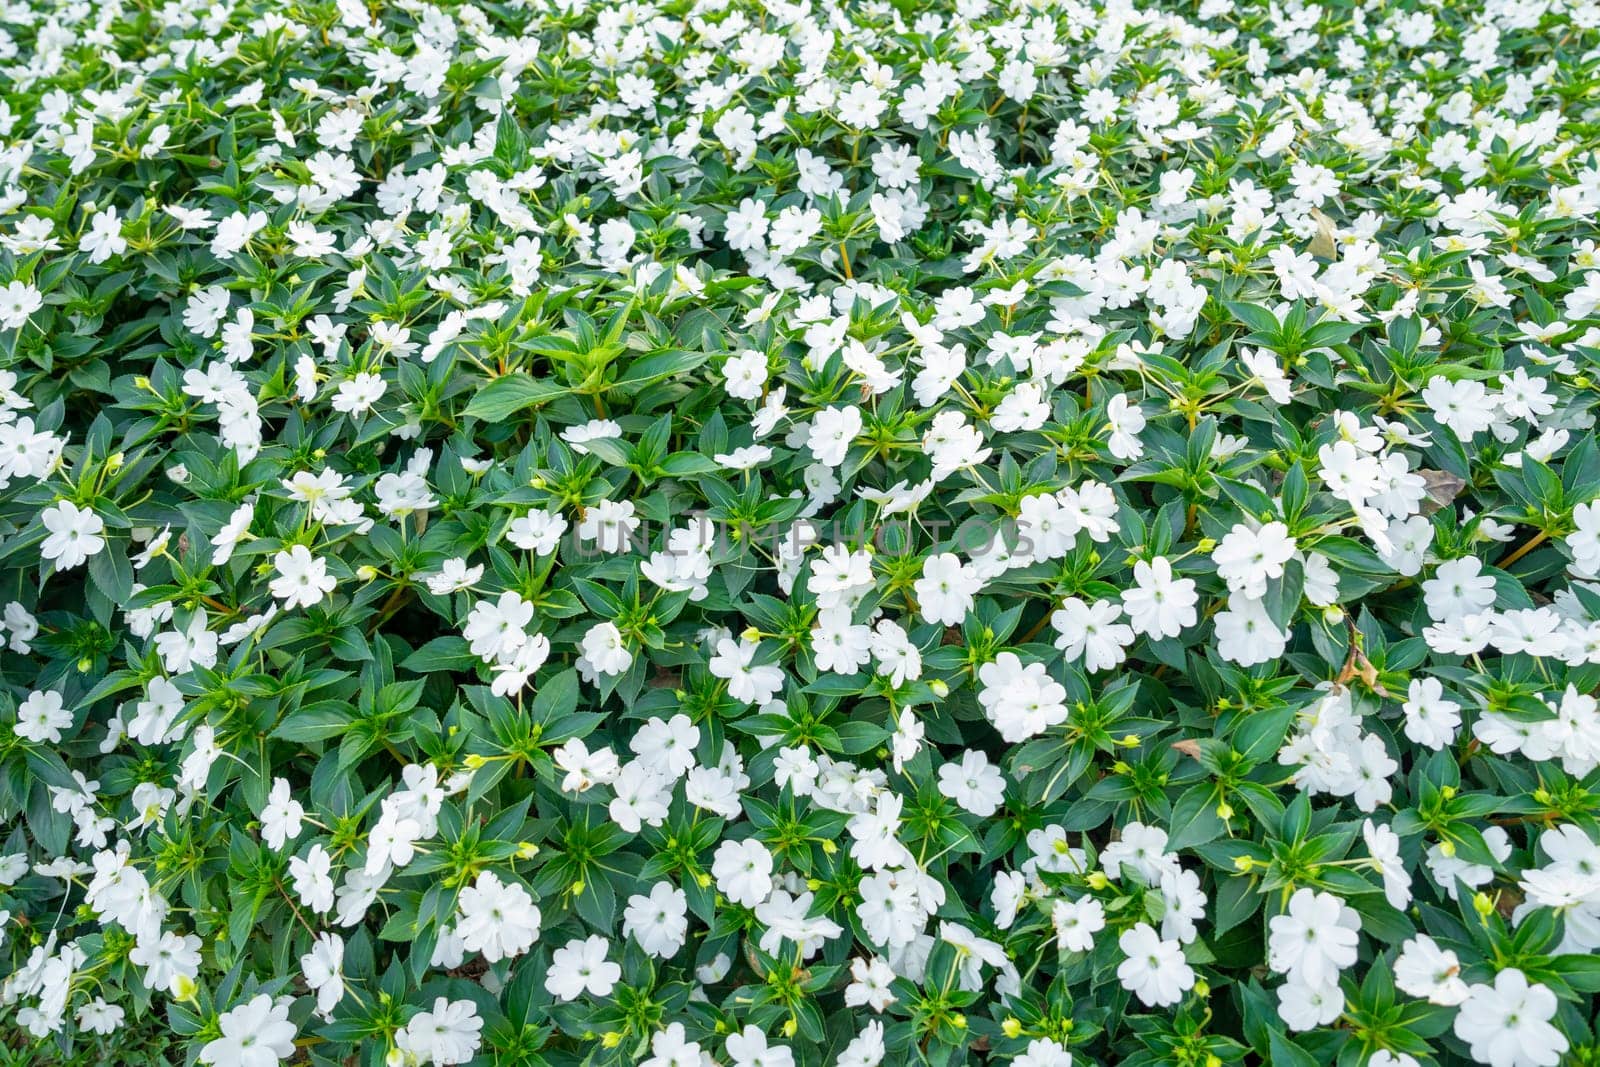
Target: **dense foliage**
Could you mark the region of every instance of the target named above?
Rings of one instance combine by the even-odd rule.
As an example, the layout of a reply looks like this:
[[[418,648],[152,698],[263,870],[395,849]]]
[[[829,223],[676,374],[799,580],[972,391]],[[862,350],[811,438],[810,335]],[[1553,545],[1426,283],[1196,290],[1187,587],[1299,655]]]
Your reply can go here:
[[[1600,446],[1600,4],[1565,0],[1153,4],[1067,0],[614,2],[17,0],[0,29],[0,1043],[19,1063],[828,1065],[1359,1065],[1600,1063]]]

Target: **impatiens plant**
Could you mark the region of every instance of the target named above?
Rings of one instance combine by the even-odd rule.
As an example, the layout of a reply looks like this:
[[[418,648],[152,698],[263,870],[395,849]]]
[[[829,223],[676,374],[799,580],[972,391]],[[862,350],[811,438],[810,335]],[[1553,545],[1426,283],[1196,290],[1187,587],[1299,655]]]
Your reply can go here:
[[[1129,3],[1124,0],[505,0],[14,1],[0,35],[0,1050],[20,1064],[499,1065],[1396,1067],[1600,1065],[1600,11],[1597,0]]]

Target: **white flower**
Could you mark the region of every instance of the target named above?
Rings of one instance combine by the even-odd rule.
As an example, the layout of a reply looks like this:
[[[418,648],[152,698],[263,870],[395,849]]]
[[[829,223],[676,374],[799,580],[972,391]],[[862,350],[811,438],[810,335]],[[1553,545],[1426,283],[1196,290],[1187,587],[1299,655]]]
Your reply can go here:
[[[1299,984],[1311,987],[1325,987],[1336,982],[1340,972],[1356,961],[1360,916],[1333,894],[1302,887],[1293,894],[1284,913],[1272,917],[1269,923],[1268,963],[1275,972],[1288,974]]]
[[[1362,832],[1372,863],[1382,878],[1386,897],[1391,906],[1402,911],[1409,905],[1411,898],[1411,877],[1400,854],[1400,840],[1390,827],[1375,825],[1370,818],[1363,822]]]
[[[1057,1041],[1050,1038],[1034,1038],[1029,1041],[1026,1051],[1011,1061],[1013,1067],[1073,1067],[1074,1061],[1071,1052]]]
[[[1460,977],[1461,965],[1455,953],[1442,948],[1427,934],[1419,934],[1405,942],[1394,964],[1394,978],[1396,986],[1408,995],[1426,999],[1435,1005],[1454,1006],[1466,1000],[1469,994],[1468,986]]]
[[[785,677],[782,668],[774,664],[754,665],[753,660],[759,649],[759,642],[743,639],[736,643],[725,637],[717,642],[716,653],[709,661],[708,668],[714,676],[728,681],[728,692],[732,698],[746,704],[766,704],[783,688]]]
[[[616,676],[625,673],[631,665],[634,657],[616,626],[608,621],[594,625],[586,633],[581,644],[584,661],[595,671],[601,674]]]
[[[1059,635],[1054,642],[1069,661],[1083,660],[1084,669],[1091,672],[1113,668],[1125,660],[1127,647],[1135,642],[1135,634],[1131,627],[1118,621],[1123,617],[1122,607],[1108,600],[1098,600],[1091,606],[1074,596],[1064,599],[1061,608],[1051,614],[1050,623]]]
[[[1149,562],[1139,561],[1134,566],[1135,587],[1123,592],[1123,604],[1134,632],[1154,638],[1176,637],[1198,620],[1195,608],[1198,598],[1193,579],[1175,579],[1169,561],[1162,556]]]
[[[41,293],[34,285],[18,280],[13,280],[0,290],[0,328],[9,329],[18,329],[25,325],[32,314],[43,307],[44,301]]]
[[[1023,665],[1017,655],[1011,652],[1001,652],[994,662],[979,667],[978,675],[981,687],[977,696],[989,720],[1008,743],[1017,743],[1067,721],[1066,688],[1049,677],[1043,664],[1035,663]]]
[[[724,840],[718,847],[714,856],[712,871],[717,887],[732,903],[751,909],[765,899],[772,889],[773,858],[762,842],[752,839],[741,841]]]
[[[1428,380],[1421,393],[1421,398],[1438,421],[1464,442],[1469,442],[1479,433],[1489,428],[1494,419],[1495,403],[1482,382],[1470,379],[1453,381],[1437,375]]]
[[[1233,592],[1257,600],[1265,594],[1269,580],[1282,577],[1285,565],[1295,552],[1296,539],[1288,535],[1288,529],[1281,521],[1271,521],[1254,531],[1236,525],[1217,545],[1211,554],[1219,575]]]
[[[1106,926],[1104,909],[1099,901],[1091,896],[1075,901],[1059,898],[1051,904],[1051,921],[1056,934],[1056,942],[1059,949],[1072,952],[1087,952],[1092,948],[1095,935]]]
[[[827,408],[818,413],[812,423],[807,445],[816,461],[831,467],[842,465],[851,442],[861,433],[863,422],[859,409],[853,406],[841,408]]]
[[[983,818],[993,815],[1002,805],[1006,780],[999,769],[991,764],[983,752],[969,749],[963,753],[960,764],[946,763],[939,768],[939,791],[966,811]]]
[[[1293,979],[1277,988],[1278,1014],[1290,1030],[1303,1031],[1330,1024],[1339,1018],[1345,1008],[1345,997],[1336,980],[1320,984],[1309,984]]]
[[[699,729],[688,716],[679,713],[668,720],[649,718],[635,733],[629,747],[643,767],[668,779],[683,777],[694,764],[694,745],[699,745]]]
[[[38,744],[42,743],[59,744],[63,738],[62,731],[71,727],[74,720],[73,714],[65,708],[61,694],[52,690],[31,692],[17,708],[17,721],[13,727],[14,733],[25,740]]]
[[[105,528],[105,522],[91,510],[79,507],[71,501],[62,501],[40,512],[40,522],[49,533],[39,548],[44,559],[54,561],[59,569],[67,570],[77,567],[102,550],[106,543],[102,535]]]
[[[1408,695],[1401,707],[1405,717],[1404,731],[1407,738],[1430,749],[1439,750],[1452,744],[1461,722],[1459,705],[1445,698],[1441,683],[1436,678],[1414,678],[1409,682]]]
[[[490,963],[524,954],[538,938],[542,914],[526,890],[516,883],[505,883],[491,870],[479,875],[474,885],[462,890],[458,902],[458,918],[453,927],[468,951],[479,951]]]
[[[317,1011],[327,1017],[343,998],[345,991],[342,968],[345,948],[342,938],[335,934],[325,932],[318,935],[313,942],[311,951],[300,957],[301,970],[307,984],[317,995]]]
[[[621,966],[606,959],[610,943],[606,937],[594,935],[583,940],[574,939],[554,952],[544,983],[547,990],[562,1000],[571,1001],[586,991],[597,997],[608,997],[622,974]]]
[[[281,851],[286,843],[299,835],[304,811],[303,807],[291,797],[289,781],[279,778],[274,780],[268,801],[261,814],[261,832],[263,840],[275,851]]]
[[[946,626],[960,625],[973,605],[975,596],[983,587],[983,581],[951,552],[928,556],[924,561],[922,575],[913,585],[922,618],[929,622]]]
[[[745,350],[729,358],[723,365],[726,392],[733,398],[748,400],[756,400],[760,398],[765,388],[768,377],[767,357],[764,353],[753,350]]]
[[[857,957],[851,961],[851,982],[846,987],[844,995],[846,1005],[852,1007],[867,1006],[879,1014],[898,1000],[891,988],[896,976],[887,963],[877,956],[869,958]]]
[[[687,939],[687,898],[683,891],[666,882],[658,882],[652,888],[648,896],[637,894],[630,897],[624,912],[623,936],[634,938],[645,952],[652,956],[665,958],[675,955]]]
[[[1529,983],[1522,971],[1507,967],[1496,974],[1493,985],[1477,984],[1469,987],[1468,995],[1455,1016],[1454,1031],[1457,1037],[1469,1044],[1472,1058],[1491,1067],[1556,1067],[1569,1047],[1568,1039],[1550,1023],[1557,1010],[1556,996],[1543,985]]]
[[[483,601],[476,604],[469,613],[463,635],[469,643],[470,652],[488,662],[498,660],[515,653],[527,640],[526,627],[533,617],[534,607],[515,591],[506,590],[494,601]]]
[[[1117,975],[1120,982],[1146,1006],[1166,1006],[1178,1003],[1185,992],[1194,986],[1196,975],[1184,958],[1179,942],[1162,940],[1157,932],[1146,923],[1142,922],[1121,934],[1118,944],[1126,959],[1118,966]]]
[[[276,1000],[265,994],[258,994],[246,1003],[221,1014],[217,1023],[222,1036],[205,1044],[199,1053],[199,1062],[224,1067],[273,1067],[294,1054],[297,1029],[287,1018],[293,997],[281,997]]]
[[[272,595],[283,601],[286,608],[315,606],[335,589],[337,581],[328,571],[325,559],[313,556],[306,546],[297,544],[275,554],[273,564],[277,576],[268,584]]]
[[[395,1036],[396,1047],[415,1058],[417,1062],[443,1067],[464,1064],[475,1056],[481,1044],[481,1033],[484,1023],[471,1000],[450,1001],[441,996],[435,998],[431,1008],[415,1014]]]

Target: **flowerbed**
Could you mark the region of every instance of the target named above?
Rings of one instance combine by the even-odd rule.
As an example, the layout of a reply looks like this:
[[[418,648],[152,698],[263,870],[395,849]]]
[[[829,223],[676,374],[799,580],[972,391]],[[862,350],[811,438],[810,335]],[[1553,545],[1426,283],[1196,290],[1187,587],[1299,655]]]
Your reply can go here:
[[[1595,1063],[1600,960],[1600,453],[1594,433],[1600,339],[1600,8],[1593,3],[1381,4],[782,3],[176,3],[13,4],[0,43],[0,1036],[20,1062],[734,1065],[1359,1065]]]

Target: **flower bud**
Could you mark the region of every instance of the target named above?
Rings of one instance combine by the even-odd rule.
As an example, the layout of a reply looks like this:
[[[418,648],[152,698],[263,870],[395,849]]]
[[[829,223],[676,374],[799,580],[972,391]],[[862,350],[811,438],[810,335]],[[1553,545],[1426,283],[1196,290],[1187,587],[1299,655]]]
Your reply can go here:
[[[937,697],[941,699],[949,695],[950,690],[948,684],[941,679],[932,679],[928,684],[930,691]]]
[[[1021,1035],[1022,1027],[1020,1020],[1013,1016],[1009,1016],[1002,1022],[1002,1032],[1008,1038],[1015,1039]]]

